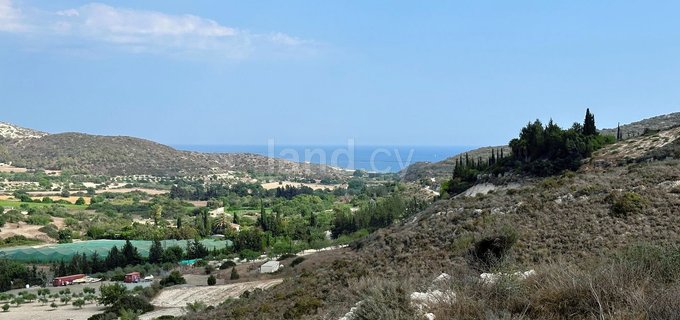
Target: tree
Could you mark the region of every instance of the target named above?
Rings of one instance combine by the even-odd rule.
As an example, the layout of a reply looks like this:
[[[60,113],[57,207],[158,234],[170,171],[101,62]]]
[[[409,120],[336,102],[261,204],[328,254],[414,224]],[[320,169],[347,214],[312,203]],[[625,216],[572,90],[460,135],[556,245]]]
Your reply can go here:
[[[118,248],[114,245],[109,251],[109,252],[105,260],[105,262],[106,268],[110,270],[115,268],[124,266],[121,260],[121,255]]]
[[[194,239],[194,241],[190,243],[187,243],[187,258],[190,259],[195,259],[202,258],[208,255],[209,253],[208,249],[197,239]]]
[[[148,256],[149,263],[155,264],[161,262],[163,257],[163,249],[162,245],[160,241],[156,239],[156,240],[153,241],[149,251],[149,258]]]
[[[122,256],[124,262],[120,265],[121,267],[129,265],[136,265],[141,263],[142,259],[136,247],[131,244],[130,240],[126,240],[126,242],[123,247],[121,252]]]
[[[3,312],[8,312],[8,311],[10,307],[10,305],[6,303],[2,306]]]
[[[595,120],[594,115],[590,113],[589,109],[587,109],[586,112],[583,128],[583,134],[587,136],[593,135],[597,135],[597,130],[595,124]]]
[[[75,202],[74,204],[77,205],[85,205],[85,199],[83,197],[79,197]]]
[[[57,309],[58,307],[58,305],[54,302],[52,302],[50,306],[52,309]]]
[[[158,223],[162,216],[162,213],[163,209],[161,205],[157,204],[156,204],[152,206],[152,213],[155,227],[156,226],[158,226]]]
[[[64,305],[68,304],[68,303],[71,299],[71,297],[65,295],[61,297],[60,296],[60,300],[63,304],[64,302]]]
[[[78,299],[74,301],[73,301],[72,305],[77,308],[82,309],[82,308],[85,303],[84,299],[80,298],[82,299]]]
[[[231,271],[230,280],[236,280],[240,278],[240,277],[236,269],[235,268],[234,266]]]
[[[121,284],[116,283],[109,285],[102,285],[100,288],[100,294],[99,303],[106,306],[112,305],[118,301],[122,297],[126,294],[127,288]]]
[[[179,271],[172,271],[167,277],[163,278],[160,282],[161,285],[165,287],[187,283],[185,279]]]
[[[210,275],[207,280],[207,284],[210,286],[212,286],[216,284],[216,279],[214,275]]]
[[[179,229],[182,227],[182,221],[181,217],[177,217],[176,224],[176,228]]]

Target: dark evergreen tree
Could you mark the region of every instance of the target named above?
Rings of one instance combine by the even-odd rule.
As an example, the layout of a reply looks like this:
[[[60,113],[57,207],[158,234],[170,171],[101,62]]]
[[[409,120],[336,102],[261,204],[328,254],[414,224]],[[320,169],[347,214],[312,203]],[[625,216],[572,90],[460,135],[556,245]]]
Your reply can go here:
[[[107,270],[111,270],[121,266],[121,254],[117,246],[113,246],[109,251],[105,260],[105,265]]]
[[[126,240],[126,242],[122,249],[121,256],[122,256],[121,263],[121,267],[129,265],[136,265],[141,263],[142,259],[136,247],[131,244],[130,240]]]
[[[595,120],[594,115],[590,113],[589,109],[587,109],[584,122],[583,129],[583,134],[587,136],[593,135],[597,135],[597,130],[595,124]]]
[[[182,226],[182,219],[181,217],[177,217],[176,224],[177,229],[180,229]]]
[[[90,267],[91,265],[92,273],[96,273],[105,271],[103,267],[102,262],[99,257],[99,255],[95,250],[91,256]]]
[[[158,263],[162,262],[163,254],[163,249],[162,245],[160,241],[156,239],[157,240],[154,240],[150,248],[149,253],[149,258],[148,256],[149,263]]]

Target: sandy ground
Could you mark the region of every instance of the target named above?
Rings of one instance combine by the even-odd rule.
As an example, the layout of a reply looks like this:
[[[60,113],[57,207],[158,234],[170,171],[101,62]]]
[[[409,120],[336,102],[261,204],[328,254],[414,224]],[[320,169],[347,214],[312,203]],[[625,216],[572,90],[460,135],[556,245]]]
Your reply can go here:
[[[280,182],[282,183],[277,182],[263,183],[262,187],[267,190],[275,189],[279,187],[284,187],[288,185],[292,187],[297,187],[306,186],[315,190],[321,189],[325,189],[327,188],[331,190],[338,187],[342,187],[344,186],[339,184],[331,185],[327,185],[311,183],[303,183],[287,181]]]
[[[14,172],[15,173],[21,173],[29,171],[25,168],[21,168],[12,166],[5,165],[1,165],[0,168],[0,172],[5,173],[10,173]]]
[[[47,243],[54,243],[57,241],[47,236],[44,232],[38,230],[44,226],[36,225],[29,225],[24,222],[20,222],[18,223],[6,223],[5,226],[0,229],[0,239],[5,239],[17,235],[22,235],[28,238],[36,238],[43,241]],[[53,221],[52,223],[59,228],[62,228],[64,225],[64,219],[57,217],[52,217]]]
[[[193,287],[188,285],[172,287],[164,290],[152,300],[152,304],[159,309],[151,313],[145,314],[139,319],[152,319],[164,315],[176,315],[186,313],[181,309],[188,303],[193,303],[197,301],[201,301],[208,305],[217,305],[229,298],[236,298],[246,291],[258,288],[263,289],[267,289],[279,284],[284,279],[271,279],[265,280],[213,286],[195,286]]]
[[[64,197],[52,195],[50,193],[49,198],[50,198],[54,201],[63,200],[65,200],[71,203],[75,203],[76,200],[81,197],[77,196]],[[44,193],[39,193],[29,192],[29,195],[31,195],[31,198],[35,200],[41,200],[48,195],[43,196]],[[9,195],[0,195],[0,200],[16,200],[13,196]],[[85,196],[82,197],[85,199],[86,203],[89,203],[89,197]]]
[[[47,305],[43,306],[41,302],[36,302],[23,304],[18,307],[12,306],[9,312],[0,312],[0,319],[25,320],[51,319],[58,320],[64,319],[85,320],[95,314],[103,312],[104,306],[97,306],[95,303],[87,304],[82,309],[78,309],[69,304],[65,305],[57,300],[58,308],[54,309],[49,306],[52,302],[51,300]],[[97,288],[97,296],[99,293],[99,287],[104,284],[108,285],[114,282],[102,282],[86,284],[72,285],[64,287],[56,287],[48,286],[52,293],[56,293],[60,290],[67,288],[74,293],[80,293],[86,287]],[[16,295],[21,291],[26,291],[35,293],[40,287],[36,287],[28,289],[15,289],[8,292]],[[152,282],[132,284],[124,284],[131,290],[135,286],[148,286]]]
[[[18,307],[12,306],[9,310],[9,312],[0,312],[0,319],[23,320],[35,320],[42,319],[59,320],[63,319],[84,320],[97,313],[101,313],[105,307],[101,306],[98,306],[94,303],[88,304],[79,309],[69,304],[65,305],[59,301],[55,302],[59,305],[57,309],[52,309],[50,306],[51,302],[44,306],[39,302],[23,304]]]

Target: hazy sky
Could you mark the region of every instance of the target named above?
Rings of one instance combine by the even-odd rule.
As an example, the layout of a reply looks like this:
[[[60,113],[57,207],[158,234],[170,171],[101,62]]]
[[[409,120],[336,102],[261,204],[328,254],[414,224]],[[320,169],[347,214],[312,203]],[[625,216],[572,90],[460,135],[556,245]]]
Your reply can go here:
[[[137,136],[171,144],[266,144],[271,137],[281,144],[342,144],[350,137],[360,144],[493,145],[508,142],[528,120],[551,117],[563,126],[582,119],[586,106],[594,112],[599,126],[612,126],[680,109],[680,4],[676,1],[538,1],[294,1],[62,1],[0,0],[0,120],[50,132],[79,131],[88,133]]]

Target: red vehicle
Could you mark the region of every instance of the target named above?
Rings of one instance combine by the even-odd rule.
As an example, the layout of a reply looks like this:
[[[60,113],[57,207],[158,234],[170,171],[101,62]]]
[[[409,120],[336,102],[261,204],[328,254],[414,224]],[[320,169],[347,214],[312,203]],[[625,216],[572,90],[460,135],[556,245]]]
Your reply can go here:
[[[125,275],[124,280],[125,283],[136,283],[140,281],[141,280],[141,276],[139,272],[133,272]]]
[[[73,283],[74,280],[80,279],[85,277],[85,274],[75,274],[77,275],[72,275],[54,278],[53,281],[53,286],[57,287],[60,286],[65,286]]]

